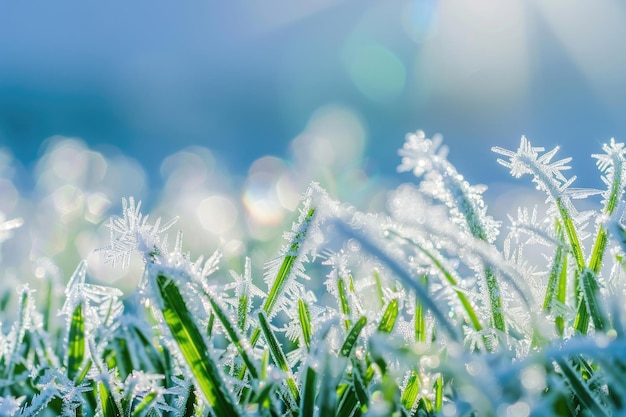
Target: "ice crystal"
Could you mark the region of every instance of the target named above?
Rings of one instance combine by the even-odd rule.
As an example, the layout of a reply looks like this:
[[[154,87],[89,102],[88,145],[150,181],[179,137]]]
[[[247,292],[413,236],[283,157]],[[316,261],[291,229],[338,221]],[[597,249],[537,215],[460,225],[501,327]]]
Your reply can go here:
[[[12,396],[6,396],[4,397],[0,397],[0,416],[6,417],[7,416],[14,416],[20,408],[21,404],[25,397],[16,398]]]
[[[174,218],[161,226],[161,219],[157,218],[154,224],[149,223],[149,216],[144,217],[141,211],[141,202],[136,204],[134,198],[130,197],[127,201],[124,197],[122,204],[122,217],[112,217],[107,225],[110,230],[111,244],[100,250],[104,251],[105,260],[115,265],[120,263],[122,267],[128,267],[132,252],[139,252],[147,262],[158,256],[167,253],[167,241],[163,234],[177,222],[178,218]]]
[[[624,166],[626,151],[624,144],[615,142],[612,137],[609,144],[604,144],[602,148],[605,154],[592,154],[593,158],[598,159],[596,161],[598,168],[603,175],[601,177],[607,188],[602,194],[604,199],[603,203],[608,206],[610,210],[608,214],[611,214],[617,202],[621,200],[624,191],[623,186],[626,182],[626,170]],[[617,194],[613,197],[614,201],[610,201],[612,197],[612,192],[617,187]]]
[[[564,184],[570,185],[575,177],[568,179],[563,175],[562,171],[569,170],[570,166],[567,165],[573,158],[565,158],[552,163],[552,159],[559,149],[558,145],[550,151],[540,155],[546,149],[542,147],[533,147],[526,137],[522,136],[519,147],[515,152],[499,147],[493,147],[492,151],[501,155],[508,157],[509,161],[499,158],[497,159],[498,163],[510,169],[511,175],[518,178],[525,174],[533,175],[533,180],[539,188],[547,192],[553,196],[559,195]]]

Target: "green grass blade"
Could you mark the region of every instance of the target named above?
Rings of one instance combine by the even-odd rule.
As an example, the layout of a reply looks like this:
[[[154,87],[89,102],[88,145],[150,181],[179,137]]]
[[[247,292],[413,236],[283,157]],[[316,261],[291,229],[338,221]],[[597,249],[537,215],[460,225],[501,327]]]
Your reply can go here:
[[[350,328],[352,324],[350,319],[351,315],[350,307],[345,288],[345,284],[342,278],[338,276],[337,280],[338,294],[340,303],[341,311],[344,317],[344,324],[346,331]]]
[[[589,265],[589,268],[597,274],[600,270],[608,239],[608,232],[605,226],[601,224],[599,227],[595,242],[593,247],[592,254]],[[621,180],[622,176],[621,173],[622,163],[618,163],[614,168],[616,174],[614,179],[611,183],[611,187],[608,200],[607,198],[604,210],[604,214],[610,217],[613,213],[617,205],[622,194],[623,185]]]
[[[411,371],[411,373],[409,377],[406,385],[401,395],[401,402],[403,406],[406,410],[410,412],[413,408],[416,403],[418,397],[419,391],[419,379],[417,374],[415,371]]]
[[[246,295],[242,295],[239,299],[238,305],[237,324],[238,328],[242,331],[245,331],[247,318],[247,314],[249,305],[249,297]]]
[[[586,269],[582,274],[580,280],[583,289],[584,299],[581,303],[585,309],[589,312],[589,315],[594,324],[596,330],[601,331],[610,325],[609,324],[608,317],[602,305],[598,300],[599,292],[599,288],[596,275],[592,270]],[[579,324],[581,327],[577,327],[575,328],[583,334],[587,332],[586,323],[583,328],[582,320]]]
[[[213,312],[211,312],[208,320],[206,332],[209,337],[211,337],[213,333],[213,331],[215,320],[215,316]]]
[[[117,337],[111,342],[114,353],[115,361],[115,366],[117,369],[122,380],[125,380],[127,376],[131,373],[133,369],[141,369],[141,367],[133,364],[133,359],[130,353],[128,345],[128,340],[123,337]]]
[[[45,305],[43,312],[43,327],[45,331],[50,332],[50,318],[52,314],[53,306],[53,299],[54,283],[52,277],[48,276],[46,282]]]
[[[360,404],[360,409],[363,413],[368,410],[370,401],[367,386],[367,382],[362,369],[360,365],[354,356],[352,360],[353,365],[352,380],[352,386],[358,400]]]
[[[298,310],[299,320],[302,332],[304,342],[308,352],[310,352],[311,334],[312,336],[311,320],[310,313],[307,305],[305,301],[299,298],[298,303]]]
[[[565,253],[564,249],[561,245],[557,245],[550,273],[543,305],[543,309],[549,313],[552,309],[553,301],[557,294],[562,269],[566,267],[565,263]],[[563,242],[564,236],[561,224],[557,221],[555,225],[555,235],[558,242]]]
[[[286,382],[292,397],[293,403],[297,405],[300,404],[300,394],[297,385],[293,379],[291,370],[288,365],[286,356],[282,349],[280,344],[271,328],[270,324],[265,313],[263,312],[259,312],[258,317],[261,330],[269,348],[269,350],[275,363],[286,375]]]
[[[300,407],[300,412],[302,417],[313,417],[315,409],[316,386],[317,380],[317,373],[311,366],[307,366],[303,383],[302,388],[302,395]]]
[[[602,263],[608,240],[608,231],[604,225],[600,225],[598,231],[595,242],[592,250],[592,254],[589,265],[589,268],[597,274],[601,270]]]
[[[181,417],[191,417],[195,415],[196,409],[196,404],[197,398],[195,392],[194,386],[190,385],[188,389],[188,393],[185,402],[184,407],[181,413]]]
[[[415,314],[414,322],[415,332],[415,342],[426,342],[427,324],[426,320],[426,316],[422,302],[416,301]],[[426,287],[427,283],[427,276],[423,275],[422,278],[422,282]]]
[[[567,297],[568,269],[568,257],[566,252],[563,257],[563,266],[559,278],[557,295],[556,296],[557,300],[560,304],[565,305]],[[564,316],[560,315],[555,318],[555,323],[560,335],[563,335],[565,328],[565,321]]]
[[[349,384],[340,383],[345,372],[348,362],[346,358],[340,357],[338,358],[328,352],[322,359],[323,365],[320,377],[319,392],[316,400],[319,411],[319,416],[328,417],[340,416],[345,417],[350,415],[344,412],[340,412],[338,408],[338,396],[343,397]]]
[[[87,375],[93,364],[92,360],[88,357],[84,364],[77,376],[75,380],[75,385],[81,384]]]
[[[265,346],[263,352],[261,359],[261,367],[260,372],[261,370],[260,379],[264,381],[265,381],[269,378],[267,373],[269,365],[269,350]]]
[[[176,344],[179,348],[189,370],[194,378],[194,382],[202,393],[216,415],[227,417],[241,416],[227,390],[225,382],[221,376],[217,366],[209,354],[208,349],[174,281],[159,273],[156,278],[157,287],[162,303],[161,308],[165,323],[168,327]]]
[[[348,357],[350,356],[355,346],[358,339],[360,333],[367,323],[367,318],[363,315],[353,326],[350,330],[340,350],[341,356]]]
[[[585,305],[584,306],[582,291],[579,280],[581,274],[585,267],[585,263],[581,245],[572,219],[563,200],[560,197],[556,199],[556,203],[561,219],[563,225],[570,244],[570,248],[575,260],[577,269],[575,274],[576,278],[575,281],[576,299],[580,300],[576,317],[574,327],[584,334],[586,334],[589,321],[589,314]]]
[[[502,300],[500,296],[500,287],[497,278],[497,276],[490,266],[485,266],[485,275],[489,298],[492,316],[492,323],[495,328],[501,332],[506,333],[506,327],[503,312]]]
[[[142,347],[143,351],[146,354],[139,357],[146,359],[152,371],[161,374],[166,374],[169,369],[165,364],[166,360],[169,360],[169,352],[165,349],[162,348],[158,350],[151,342],[146,334],[144,334],[143,330],[137,326],[133,326],[132,336],[137,338]]]
[[[74,380],[85,357],[85,324],[82,309],[82,303],[79,303],[74,310],[71,319],[68,342],[67,361],[67,375],[70,380]]]
[[[132,413],[130,417],[142,417],[148,412],[151,405],[157,400],[158,394],[156,391],[151,391],[153,392],[148,393],[135,408]]]
[[[573,221],[565,204],[561,198],[557,198],[556,203],[564,228],[570,244],[570,247],[574,256],[578,270],[581,271],[585,268],[585,263],[581,245]]]
[[[265,416],[268,411],[271,417],[284,417],[277,409],[275,402],[272,398],[273,393],[276,387],[274,383],[266,383],[263,387],[258,394],[252,401],[257,404],[260,409],[266,411],[266,413],[262,413],[261,415]]]
[[[292,268],[299,254],[299,250],[301,243],[305,238],[315,213],[315,209],[311,207],[308,211],[303,221],[299,231],[294,237],[291,242],[288,250],[280,267],[271,289],[263,305],[263,311],[269,315],[272,311],[281,294],[288,279],[291,274]]]
[[[395,325],[398,316],[399,308],[398,299],[392,299],[387,306],[384,313],[378,326],[378,331],[384,333],[391,333]]]
[[[336,417],[350,417],[355,416],[358,410],[358,404],[359,406],[358,398],[355,392],[353,385],[350,384],[343,387],[342,386],[343,390],[338,390],[338,394],[340,395],[340,398],[336,414]]]
[[[222,326],[226,331],[230,340],[234,344],[250,374],[250,375],[254,381],[258,381],[259,375],[258,365],[253,361],[253,354],[248,344],[239,334],[228,318],[227,314],[223,310],[211,295],[206,294],[212,308],[212,310]]]
[[[442,411],[443,405],[443,390],[444,386],[443,375],[440,374],[437,378],[435,382],[435,400],[434,409],[435,413],[439,413]]]
[[[565,379],[568,383],[573,393],[583,406],[596,417],[609,417],[609,416],[603,407],[595,397],[577,371],[572,367],[568,361],[559,358],[557,361]]]
[[[604,226],[600,225],[593,248],[588,271],[583,271],[579,278],[596,280],[599,272],[602,265],[602,261],[608,240],[608,232]],[[581,334],[586,334],[588,330],[589,320],[589,314],[593,315],[594,311],[587,300],[587,303],[583,302],[579,302],[578,310],[576,318],[575,327]],[[587,295],[589,291],[594,292],[593,288],[598,287],[598,283],[581,283],[579,280],[579,286],[582,285],[582,292],[585,299],[587,299]],[[598,324],[595,322],[601,317],[597,316],[593,319],[596,329]]]
[[[263,304],[262,309],[267,315],[271,315],[272,311],[284,289],[285,286],[291,274],[293,266],[298,258],[301,243],[305,238],[315,213],[315,209],[311,207],[308,211],[300,227],[299,231],[294,237],[290,243],[289,248],[282,262],[276,277],[270,290]],[[260,329],[257,327],[253,332],[250,341],[251,347],[255,346],[260,336]]]
[[[29,327],[30,321],[29,308],[31,291],[27,285],[24,285],[21,290],[19,308],[18,320],[14,324],[12,329],[15,333],[13,340],[9,347],[8,351],[4,351],[5,371],[4,375],[6,380],[12,380],[13,374],[15,370],[16,363],[21,357],[19,351],[24,341],[27,329]]]
[[[100,405],[102,410],[102,415],[105,417],[119,417],[123,416],[122,410],[119,407],[115,400],[113,395],[110,391],[108,385],[103,382],[98,382],[98,388]]]

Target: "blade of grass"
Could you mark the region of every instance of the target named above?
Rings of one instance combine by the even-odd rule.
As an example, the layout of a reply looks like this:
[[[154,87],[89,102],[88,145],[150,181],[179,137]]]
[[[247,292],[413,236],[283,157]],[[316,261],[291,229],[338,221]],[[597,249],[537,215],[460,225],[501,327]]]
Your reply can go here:
[[[119,417],[123,415],[123,414],[115,400],[107,384],[102,381],[98,383],[98,389],[99,395],[98,397],[102,411],[103,417]]]
[[[74,310],[71,319],[69,334],[67,357],[67,375],[70,380],[74,380],[85,357],[85,324],[82,309],[82,303],[79,303]]]
[[[311,366],[307,366],[303,383],[302,388],[302,395],[300,407],[300,412],[302,417],[313,417],[315,409],[316,386],[317,380],[317,373]]]
[[[564,258],[565,252],[562,246],[558,245],[556,248],[554,257],[551,268],[543,304],[543,309],[549,313],[552,309],[552,304],[558,290],[559,279],[561,274],[561,270],[565,267],[564,262]],[[555,226],[555,232],[557,242],[562,242],[564,237],[563,231],[560,222],[556,221]]]
[[[502,300],[500,296],[500,287],[497,278],[497,276],[494,271],[490,266],[485,266],[485,275],[488,291],[492,316],[492,322],[494,327],[501,332],[506,333],[506,328],[502,306]]]
[[[607,315],[602,305],[598,300],[599,290],[596,274],[590,269],[585,269],[581,276],[581,283],[583,290],[584,298],[583,302],[588,310],[591,319],[597,331],[601,331],[610,325]],[[581,327],[576,327],[577,330],[584,334],[586,333],[587,329],[582,326],[582,322],[580,322]]]
[[[219,304],[215,300],[213,296],[205,293],[211,305],[212,310],[222,326],[226,331],[229,338],[236,348],[244,362],[253,381],[258,381],[259,377],[259,372],[257,364],[253,360],[253,354],[247,342],[239,334],[228,318],[227,314],[223,310]]]
[[[442,411],[443,405],[443,388],[444,386],[443,375],[440,374],[437,378],[435,382],[435,399],[434,410],[432,410],[436,413],[440,413]]]
[[[299,231],[294,237],[290,243],[289,248],[282,262],[276,277],[266,299],[263,304],[262,309],[267,315],[271,314],[292,272],[292,269],[299,255],[299,251],[301,243],[306,237],[309,227],[314,217],[315,212],[315,208],[310,208],[307,213],[300,227]],[[260,337],[260,329],[257,327],[253,332],[249,342],[253,348]]]
[[[360,404],[360,412],[366,412],[369,407],[370,400],[368,392],[367,385],[369,382],[363,374],[363,370],[358,361],[355,357],[352,357],[352,361],[353,365],[352,370],[352,387]]]
[[[240,414],[226,388],[225,382],[221,376],[218,368],[208,351],[207,347],[175,283],[162,273],[158,273],[156,277],[157,288],[162,302],[161,310],[166,324],[185,361],[187,367],[194,378],[194,382],[203,394],[208,403],[217,415],[227,417],[238,417]]]
[[[213,333],[214,324],[215,320],[215,316],[213,312],[211,312],[208,319],[206,332],[209,337],[211,337]]]
[[[600,224],[594,244],[590,261],[589,268],[597,274],[600,270],[608,239],[608,231],[605,225]],[[611,188],[609,193],[609,197],[606,201],[604,209],[604,214],[608,217],[612,216],[614,211],[617,206],[624,185],[621,180],[621,171],[623,163],[619,162],[614,168],[617,174],[611,184]]]
[[[134,369],[140,369],[140,367],[133,364],[132,356],[128,347],[128,342],[126,338],[116,337],[112,342],[112,348],[115,354],[115,366],[119,372],[121,380],[125,380],[130,373]]]
[[[9,381],[13,379],[13,374],[15,369],[16,363],[20,357],[19,350],[25,338],[26,331],[29,326],[30,317],[29,316],[29,307],[31,291],[27,285],[24,285],[21,290],[19,308],[18,319],[12,330],[15,334],[8,350],[4,352],[5,368],[4,379]]]
[[[389,302],[386,308],[377,329],[379,332],[386,333],[391,333],[395,325],[398,315],[399,307],[398,303],[398,299],[394,299]]]
[[[565,379],[568,383],[573,393],[583,406],[591,412],[593,416],[602,417],[607,417],[609,416],[601,405],[594,396],[594,394],[590,391],[585,382],[581,379],[580,375],[570,364],[567,360],[559,359],[557,361]]]
[[[421,302],[417,301],[415,309],[415,318],[414,322],[415,330],[415,342],[426,342],[426,337],[427,327],[425,311]],[[427,287],[427,276],[423,274],[422,278],[422,282],[425,287]]]
[[[346,331],[350,328],[352,324],[350,318],[351,315],[349,302],[346,293],[345,284],[342,278],[338,276],[337,279],[338,294],[340,302],[340,306],[342,314],[344,318],[344,324]]]
[[[312,333],[310,312],[307,305],[305,301],[299,298],[298,303],[298,310],[299,320],[303,337],[303,340],[307,349],[307,352],[310,352],[311,337]]]
[[[343,357],[336,357],[328,352],[326,348],[326,352],[322,358],[323,364],[320,380],[319,393],[317,397],[317,403],[319,410],[319,416],[330,417],[336,416],[347,417],[350,414],[340,412],[338,408],[338,396],[342,396],[348,384],[340,384],[348,363],[347,359]],[[323,343],[324,347],[327,344]]]
[[[258,315],[260,328],[267,343],[270,352],[275,363],[286,375],[286,383],[289,389],[292,399],[294,405],[300,404],[300,394],[296,383],[293,378],[291,370],[288,365],[286,356],[282,349],[280,344],[271,328],[269,322],[265,313],[261,311]],[[297,410],[292,410],[293,412],[297,412]]]
[[[135,408],[132,413],[130,417],[143,417],[148,412],[151,405],[157,400],[158,394],[156,391],[152,391],[147,394]]]
[[[243,295],[239,297],[238,307],[237,322],[238,327],[241,331],[245,331],[247,316],[248,309],[249,305],[249,299],[247,295]]]
[[[367,323],[367,319],[365,316],[361,316],[357,321],[350,330],[340,350],[340,354],[345,357],[349,357],[354,349],[360,333]]]
[[[570,247],[574,256],[578,270],[581,271],[585,268],[585,263],[583,253],[573,221],[565,204],[561,198],[557,198],[556,203],[561,219],[563,225],[570,244]]]
[[[193,384],[190,384],[188,390],[187,395],[181,415],[181,417],[191,417],[196,415],[196,402],[197,398],[195,392]]]
[[[145,362],[149,363],[154,372],[161,374],[167,374],[169,368],[166,365],[169,355],[168,351],[162,347],[158,349],[153,345],[141,328],[132,325],[133,332],[131,333],[138,339],[143,351],[146,355],[142,355],[138,356],[148,360]]]
[[[416,371],[411,371],[410,375],[406,384],[402,392],[400,400],[404,408],[409,412],[412,410],[416,403],[418,397],[419,391],[419,380]]]

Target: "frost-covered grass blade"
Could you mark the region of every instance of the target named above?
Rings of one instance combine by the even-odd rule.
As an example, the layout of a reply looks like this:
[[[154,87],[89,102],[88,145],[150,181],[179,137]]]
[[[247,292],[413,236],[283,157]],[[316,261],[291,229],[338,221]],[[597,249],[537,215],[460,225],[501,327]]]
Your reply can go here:
[[[85,329],[84,318],[82,310],[82,304],[78,304],[73,313],[71,319],[69,335],[69,343],[67,355],[67,366],[68,378],[74,379],[78,373],[85,356]]]
[[[156,284],[163,304],[161,309],[165,323],[169,329],[175,342],[179,348],[189,370],[194,378],[194,382],[198,387],[211,407],[217,415],[228,417],[241,415],[226,389],[226,385],[219,372],[219,368],[211,357],[205,342],[192,317],[178,288],[173,280],[160,273],[156,277]]]

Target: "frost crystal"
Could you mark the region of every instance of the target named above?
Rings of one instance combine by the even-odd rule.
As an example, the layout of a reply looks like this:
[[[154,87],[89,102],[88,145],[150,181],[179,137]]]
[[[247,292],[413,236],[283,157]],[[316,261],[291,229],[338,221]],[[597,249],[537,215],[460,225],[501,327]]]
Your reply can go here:
[[[533,147],[526,137],[522,136],[519,148],[515,152],[499,147],[493,147],[492,151],[498,154],[508,157],[508,161],[498,157],[497,162],[510,169],[511,175],[518,178],[525,174],[533,175],[533,180],[537,185],[538,189],[545,191],[552,198],[556,198],[566,189],[572,184],[576,177],[566,178],[562,173],[571,168],[568,164],[572,159],[571,157],[552,162],[552,159],[560,148],[557,146],[550,151],[541,155],[540,152],[544,152],[546,148],[540,147]]]
[[[120,262],[123,267],[128,267],[131,253],[138,252],[143,256],[146,261],[152,261],[156,256],[167,253],[167,244],[162,234],[174,225],[179,218],[172,219],[161,227],[161,219],[157,218],[153,225],[148,222],[149,216],[143,216],[141,212],[141,202],[135,204],[134,198],[130,197],[127,201],[124,197],[122,201],[123,210],[122,217],[112,217],[107,225],[110,230],[111,238],[111,245],[101,249],[105,254],[105,260],[115,265]]]

